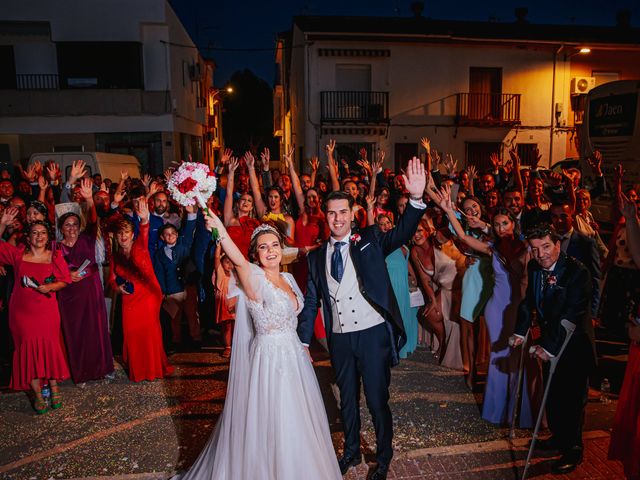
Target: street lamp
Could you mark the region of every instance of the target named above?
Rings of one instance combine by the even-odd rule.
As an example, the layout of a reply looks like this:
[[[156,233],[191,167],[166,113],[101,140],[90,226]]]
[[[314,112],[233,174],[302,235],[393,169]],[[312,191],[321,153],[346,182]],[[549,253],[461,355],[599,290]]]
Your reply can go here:
[[[580,54],[587,54],[591,52],[591,49],[587,47],[581,47],[579,51]]]

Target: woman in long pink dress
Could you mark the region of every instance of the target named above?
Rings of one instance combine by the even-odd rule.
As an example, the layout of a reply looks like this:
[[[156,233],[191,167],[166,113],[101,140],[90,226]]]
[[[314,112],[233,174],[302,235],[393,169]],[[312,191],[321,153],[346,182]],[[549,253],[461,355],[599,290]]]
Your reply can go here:
[[[20,246],[16,247],[6,242],[0,242],[0,264],[13,266],[14,275],[14,285],[9,304],[9,328],[14,342],[13,365],[10,389],[25,391],[32,390],[34,395],[34,408],[38,414],[46,413],[47,405],[41,394],[41,385],[48,383],[51,389],[52,408],[59,408],[62,403],[58,382],[69,377],[69,371],[64,353],[57,297],[55,293],[71,282],[69,270],[61,254],[51,250],[51,234],[49,225],[42,221],[36,221],[27,227],[27,248]],[[6,225],[12,222],[17,212],[13,209],[7,209],[2,217],[1,222]],[[31,286],[26,286],[23,282],[24,277],[30,279]]]

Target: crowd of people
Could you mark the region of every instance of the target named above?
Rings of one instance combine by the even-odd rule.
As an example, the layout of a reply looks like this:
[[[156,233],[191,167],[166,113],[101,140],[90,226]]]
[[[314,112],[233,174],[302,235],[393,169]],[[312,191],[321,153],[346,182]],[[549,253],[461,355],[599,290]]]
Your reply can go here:
[[[305,295],[315,268],[306,258],[332,241],[328,215],[326,199],[341,191],[353,212],[353,221],[347,220],[354,244],[360,242],[358,231],[374,225],[382,235],[397,230],[413,201],[402,174],[384,167],[384,151],[369,159],[365,148],[353,162],[338,157],[335,140],[326,145],[326,163],[315,156],[298,172],[292,153],[283,154],[280,169],[272,169],[269,149],[237,157],[227,149],[216,167],[219,187],[206,206],[220,217],[221,227],[237,247],[233,254],[212,240],[206,216],[198,207],[181,207],[169,197],[166,186],[172,170],[156,177],[131,178],[125,170],[117,180],[88,175],[83,161],[74,162],[65,180],[55,161],[0,172],[0,283],[2,287],[2,327],[9,330],[2,355],[12,361],[11,389],[31,391],[35,411],[42,415],[49,407],[41,392],[46,385],[51,391],[50,409],[63,405],[58,382],[70,378],[77,384],[112,376],[114,352],[120,352],[131,381],[153,380],[173,373],[166,355],[188,342],[197,347],[206,335],[219,330],[224,347],[223,357],[231,357],[237,298],[231,295],[241,263],[237,251],[249,262],[257,262],[253,233],[265,223],[278,232],[284,246],[282,263]],[[631,339],[628,369],[621,395],[611,445],[611,457],[623,460],[628,478],[640,478],[640,464],[632,453],[640,450],[638,424],[640,389],[640,325],[632,323],[640,316],[640,240],[638,187],[625,186],[623,169],[617,166],[611,186],[606,184],[602,171],[602,157],[597,151],[589,161],[592,172],[571,169],[555,172],[537,167],[541,157],[537,152],[532,165],[523,166],[514,144],[505,159],[491,154],[489,170],[479,171],[472,165],[459,171],[453,156],[438,153],[427,138],[421,139],[427,182],[421,201],[426,205],[412,234],[385,256],[386,267],[402,322],[403,339],[396,356],[407,359],[419,345],[429,348],[440,364],[463,373],[470,390],[477,386],[477,370],[487,370],[481,417],[494,424],[508,424],[515,413],[522,428],[532,428],[541,405],[545,374],[543,357],[515,354],[512,336],[517,334],[533,273],[529,261],[542,258],[527,240],[526,232],[543,228],[551,230],[563,253],[586,266],[589,319],[613,337]],[[591,200],[608,191],[612,198],[613,233],[607,239],[590,210]],[[313,310],[312,337],[329,350],[328,337],[350,327],[333,322],[333,332],[327,332],[327,306]],[[557,447],[581,456],[581,430]],[[527,348],[537,339],[543,319],[536,319],[520,348]],[[585,384],[577,397],[572,408],[582,410],[587,393]],[[517,388],[520,358],[525,359],[523,388]],[[299,294],[281,278],[277,279],[290,298]],[[585,378],[593,371],[590,358],[582,363]],[[347,268],[338,275],[351,275]]]

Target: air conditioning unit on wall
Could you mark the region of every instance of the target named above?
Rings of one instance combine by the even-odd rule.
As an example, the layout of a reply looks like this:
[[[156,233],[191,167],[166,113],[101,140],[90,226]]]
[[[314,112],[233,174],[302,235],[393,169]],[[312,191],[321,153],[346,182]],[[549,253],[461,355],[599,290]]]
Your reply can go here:
[[[595,77],[575,77],[571,79],[570,90],[571,95],[580,95],[587,94],[591,89],[595,88]]]

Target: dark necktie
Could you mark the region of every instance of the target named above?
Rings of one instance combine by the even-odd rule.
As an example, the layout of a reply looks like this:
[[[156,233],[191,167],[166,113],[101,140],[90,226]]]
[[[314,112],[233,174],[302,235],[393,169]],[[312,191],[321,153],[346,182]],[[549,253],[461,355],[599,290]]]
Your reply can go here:
[[[345,242],[334,242],[334,249],[331,260],[331,276],[339,283],[340,283],[344,272],[344,268],[341,251],[341,247],[346,244]]]

